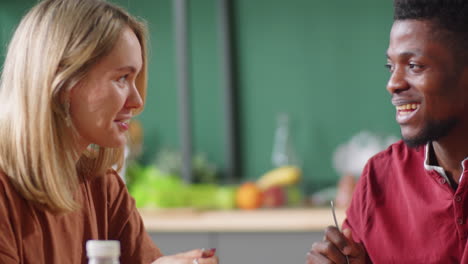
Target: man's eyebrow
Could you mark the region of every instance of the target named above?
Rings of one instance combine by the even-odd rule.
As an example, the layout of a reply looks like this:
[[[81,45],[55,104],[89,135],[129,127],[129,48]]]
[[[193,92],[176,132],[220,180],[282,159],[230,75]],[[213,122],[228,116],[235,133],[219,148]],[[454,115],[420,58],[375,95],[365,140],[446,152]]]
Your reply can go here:
[[[398,57],[405,57],[418,56],[422,54],[422,52],[418,50],[414,50],[416,51],[410,51],[402,52],[397,54]],[[386,58],[389,59],[390,57],[387,51],[386,53]]]

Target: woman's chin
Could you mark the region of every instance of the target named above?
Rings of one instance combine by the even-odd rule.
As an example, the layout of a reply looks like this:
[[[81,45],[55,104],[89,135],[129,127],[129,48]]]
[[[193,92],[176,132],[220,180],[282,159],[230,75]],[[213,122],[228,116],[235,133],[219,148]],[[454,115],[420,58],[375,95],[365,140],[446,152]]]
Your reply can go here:
[[[105,148],[121,148],[125,146],[127,142],[126,136],[125,138],[123,138],[112,140],[107,140],[104,142],[99,143],[101,144],[96,144],[98,145]]]

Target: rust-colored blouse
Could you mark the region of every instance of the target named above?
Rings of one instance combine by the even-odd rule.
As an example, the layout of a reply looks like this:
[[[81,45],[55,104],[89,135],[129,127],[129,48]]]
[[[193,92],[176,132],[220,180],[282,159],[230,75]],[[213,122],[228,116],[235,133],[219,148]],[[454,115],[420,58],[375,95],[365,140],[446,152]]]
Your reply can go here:
[[[5,264],[29,263],[34,264],[50,264],[54,263],[81,264],[87,263],[85,244],[88,239],[119,240],[121,244],[121,264],[150,263],[162,255],[146,232],[140,216],[136,209],[134,200],[129,194],[125,185],[116,172],[111,172],[103,176],[81,181],[75,198],[81,204],[81,208],[71,213],[58,215],[39,209],[21,197],[5,174],[0,173],[0,263]]]

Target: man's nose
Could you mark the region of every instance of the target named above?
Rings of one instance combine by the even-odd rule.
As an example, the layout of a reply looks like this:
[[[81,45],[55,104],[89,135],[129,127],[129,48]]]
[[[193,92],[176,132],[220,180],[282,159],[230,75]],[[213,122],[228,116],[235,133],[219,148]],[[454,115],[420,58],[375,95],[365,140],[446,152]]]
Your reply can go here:
[[[386,88],[389,93],[392,94],[398,93],[405,90],[409,88],[409,85],[405,77],[405,72],[404,68],[396,68],[391,74],[391,75],[387,83],[387,84]]]

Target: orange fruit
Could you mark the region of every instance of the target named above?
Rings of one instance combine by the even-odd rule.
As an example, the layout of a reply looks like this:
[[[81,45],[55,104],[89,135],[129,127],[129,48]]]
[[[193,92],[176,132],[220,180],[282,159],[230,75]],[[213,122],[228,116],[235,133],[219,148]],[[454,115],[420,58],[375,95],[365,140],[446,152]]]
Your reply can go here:
[[[236,206],[241,209],[248,210],[256,209],[257,208],[261,207],[262,203],[262,192],[258,186],[254,183],[252,182],[246,182],[239,187],[236,192]]]

